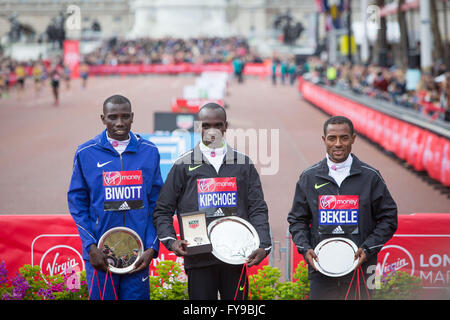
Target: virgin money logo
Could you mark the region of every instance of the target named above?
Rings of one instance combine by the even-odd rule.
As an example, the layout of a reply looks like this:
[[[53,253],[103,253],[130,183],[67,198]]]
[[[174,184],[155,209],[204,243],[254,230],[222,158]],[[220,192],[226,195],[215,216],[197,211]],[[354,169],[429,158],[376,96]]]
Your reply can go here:
[[[201,192],[214,192],[215,190],[215,184],[213,179],[201,179],[200,181],[199,179],[198,185]]]
[[[378,255],[378,261],[381,261],[381,265],[379,262],[377,265],[377,273],[380,275],[386,275],[393,272],[402,271],[409,273],[410,275],[414,275],[415,265],[414,260],[412,256],[409,251],[402,247],[397,245],[388,245],[384,246]]]
[[[323,209],[334,209],[336,206],[336,200],[335,196],[325,195],[326,196],[322,196],[320,200],[321,201],[321,205]]]
[[[85,270],[84,262],[81,255],[77,250],[70,246],[66,245],[57,245],[52,247],[51,247],[41,256],[40,265],[41,271],[45,277],[45,275],[53,276],[59,274],[61,275],[66,273],[69,270]]]
[[[121,173],[117,171],[114,171],[110,172],[105,172],[103,176],[105,185],[110,186],[115,186],[120,185],[121,181]]]

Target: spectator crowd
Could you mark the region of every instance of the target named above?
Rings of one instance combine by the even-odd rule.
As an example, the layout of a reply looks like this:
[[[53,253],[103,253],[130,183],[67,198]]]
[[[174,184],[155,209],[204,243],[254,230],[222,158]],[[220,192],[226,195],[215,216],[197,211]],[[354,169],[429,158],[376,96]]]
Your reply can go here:
[[[248,42],[245,38],[236,37],[222,38],[215,37],[213,38],[195,38],[187,39],[165,38],[161,39],[141,38],[132,40],[113,38],[106,41],[98,48],[84,57],[85,62],[90,65],[144,64],[169,64],[192,63],[196,64],[217,63],[227,63],[232,62],[234,58],[239,57],[245,59],[246,62],[252,62],[257,63],[262,61],[261,57],[250,49]]]
[[[110,65],[151,64],[176,64],[185,63],[196,64],[219,63],[233,63],[234,69],[239,62],[242,70],[245,63],[263,63],[262,58],[251,49],[246,39],[238,37],[221,38],[214,37],[212,38],[203,38],[181,39],[172,38],[154,39],[150,38],[128,39],[111,38],[104,41],[93,51],[81,57],[82,63],[80,67],[80,73],[86,75],[87,71],[83,73],[81,69],[86,69],[88,65]],[[39,94],[47,79],[51,79],[54,73],[70,87],[70,70],[63,64],[61,56],[51,60],[39,59],[35,61],[20,62],[0,54],[0,99],[10,97],[10,88],[13,87],[17,93],[18,100],[21,96],[27,79],[32,77],[36,94]],[[55,97],[55,104],[58,103],[57,91],[53,90]],[[83,79],[85,84],[85,76]]]
[[[450,74],[443,63],[436,63],[428,73],[415,69],[403,70],[395,67],[385,68],[373,65],[344,64],[332,65],[314,56],[310,56],[302,66],[296,66],[293,58],[283,60],[274,56],[272,67],[272,81],[275,86],[279,71],[281,75],[281,84],[287,77],[292,86],[298,73],[310,81],[334,86],[341,90],[349,90],[355,93],[390,102],[397,106],[415,110],[433,119],[440,119],[450,122]],[[106,40],[96,49],[82,57],[83,74],[87,75],[87,65],[169,64],[187,63],[191,64],[228,63],[232,64],[237,77],[240,81],[244,63],[264,63],[263,59],[258,53],[253,51],[245,38],[237,37],[222,38],[214,37],[210,38],[177,39],[173,38],[154,39],[150,38],[128,39],[111,38]],[[70,85],[70,70],[63,65],[61,57],[54,61],[40,61],[18,62],[0,54],[0,98],[8,97],[10,88],[13,84],[17,89],[19,99],[27,77],[33,78],[37,95],[47,79],[60,78],[66,82],[67,89]],[[54,91],[56,105],[58,99],[56,90]]]

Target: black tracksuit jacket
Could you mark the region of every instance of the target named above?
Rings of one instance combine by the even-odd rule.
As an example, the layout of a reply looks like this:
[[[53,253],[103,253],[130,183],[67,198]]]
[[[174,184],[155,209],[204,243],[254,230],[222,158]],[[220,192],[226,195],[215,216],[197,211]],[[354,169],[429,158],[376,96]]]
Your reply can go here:
[[[268,208],[265,201],[259,175],[254,165],[248,157],[228,146],[222,165],[217,173],[215,169],[202,154],[198,144],[194,149],[186,153],[175,161],[161,190],[153,215],[153,219],[160,241],[170,250],[172,243],[177,238],[173,225],[173,214],[177,213],[178,221],[181,221],[179,214],[196,211],[206,211],[207,224],[223,215],[234,215],[249,221],[256,230],[260,239],[260,247],[269,252],[271,248],[270,228],[268,221]],[[198,195],[198,179],[217,178],[221,177],[236,177],[237,191],[237,207],[211,208],[204,210],[199,207]],[[197,268],[221,263],[211,253],[188,256],[184,257],[185,269]]]
[[[391,239],[397,228],[397,206],[378,170],[359,160],[356,156],[352,154],[353,160],[349,176],[345,178],[339,187],[333,178],[328,174],[329,170],[326,158],[305,170],[301,175],[296,185],[294,198],[291,210],[288,215],[289,229],[294,243],[301,254],[305,255],[308,250],[315,247],[322,240],[332,237],[343,237],[351,239],[359,247],[364,249],[371,264],[376,263],[376,256],[386,242]],[[327,232],[320,232],[327,228],[319,224],[319,199],[320,195],[357,195],[359,199],[359,215],[356,229],[351,230],[345,225],[339,226],[340,229],[350,231],[343,234],[333,234],[330,227]],[[318,273],[309,268],[310,276]],[[338,228],[335,224],[332,228]]]

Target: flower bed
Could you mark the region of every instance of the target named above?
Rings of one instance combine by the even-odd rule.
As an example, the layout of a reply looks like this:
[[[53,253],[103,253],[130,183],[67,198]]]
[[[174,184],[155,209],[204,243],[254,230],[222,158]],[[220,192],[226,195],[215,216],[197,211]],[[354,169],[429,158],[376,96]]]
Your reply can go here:
[[[69,268],[63,275],[43,276],[39,266],[24,265],[14,277],[9,277],[8,270],[3,260],[0,264],[0,299],[5,300],[88,300],[89,295],[85,271],[78,272]],[[307,265],[302,261],[298,264],[293,277],[294,281],[280,282],[281,273],[278,268],[267,266],[262,267],[257,273],[248,277],[249,295],[249,300],[304,300],[309,298],[309,285]],[[180,264],[170,260],[159,262],[156,268],[157,275],[149,277],[150,285],[150,296],[152,300],[187,300],[188,298],[186,278]],[[372,298],[377,299],[418,299],[422,290],[421,279],[402,272],[394,272],[382,276],[380,288]]]
[[[44,279],[39,266],[24,265],[13,278],[8,278],[8,272],[4,260],[0,264],[0,296],[2,300],[88,300],[88,291],[85,277],[85,272],[77,272],[71,269],[66,271],[65,275],[46,276]]]

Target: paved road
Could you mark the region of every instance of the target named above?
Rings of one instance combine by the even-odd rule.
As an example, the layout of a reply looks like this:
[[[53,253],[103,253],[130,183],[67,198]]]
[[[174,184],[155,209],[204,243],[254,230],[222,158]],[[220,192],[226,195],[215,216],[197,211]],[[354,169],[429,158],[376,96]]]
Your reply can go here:
[[[100,118],[103,100],[113,94],[118,93],[128,96],[132,102],[135,115],[134,132],[149,133],[153,131],[153,111],[170,111],[170,99],[176,96],[181,97],[184,85],[194,84],[194,76],[138,76],[125,77],[93,78],[89,80],[88,88],[83,90],[79,81],[73,81],[70,91],[61,86],[61,101],[58,107],[53,106],[49,87],[43,89],[39,96],[35,96],[30,81],[26,84],[27,92],[19,101],[13,93],[9,99],[0,100],[0,114],[2,121],[0,128],[1,139],[0,158],[0,214],[47,214],[68,213],[66,195],[72,167],[73,154],[77,146],[97,134],[103,127]],[[259,148],[266,153],[254,155],[254,159],[260,171],[265,195],[270,211],[270,222],[275,240],[284,241],[287,226],[286,217],[292,202],[295,184],[302,170],[322,159],[326,153],[321,139],[323,122],[328,118],[325,114],[301,99],[295,87],[272,86],[271,82],[249,77],[244,84],[231,83],[227,100],[231,108],[227,109],[231,129],[242,128],[249,134],[256,133]],[[450,200],[399,162],[387,156],[377,148],[363,139],[357,139],[353,151],[363,160],[380,170],[398,204],[400,214],[424,212],[450,212]],[[277,140],[271,141],[270,136],[271,132],[279,134],[279,156],[268,151]],[[262,174],[275,167],[278,159],[278,168],[275,174]],[[269,148],[263,148],[262,143],[267,140]],[[267,129],[268,139],[264,139],[266,131],[260,129]]]

